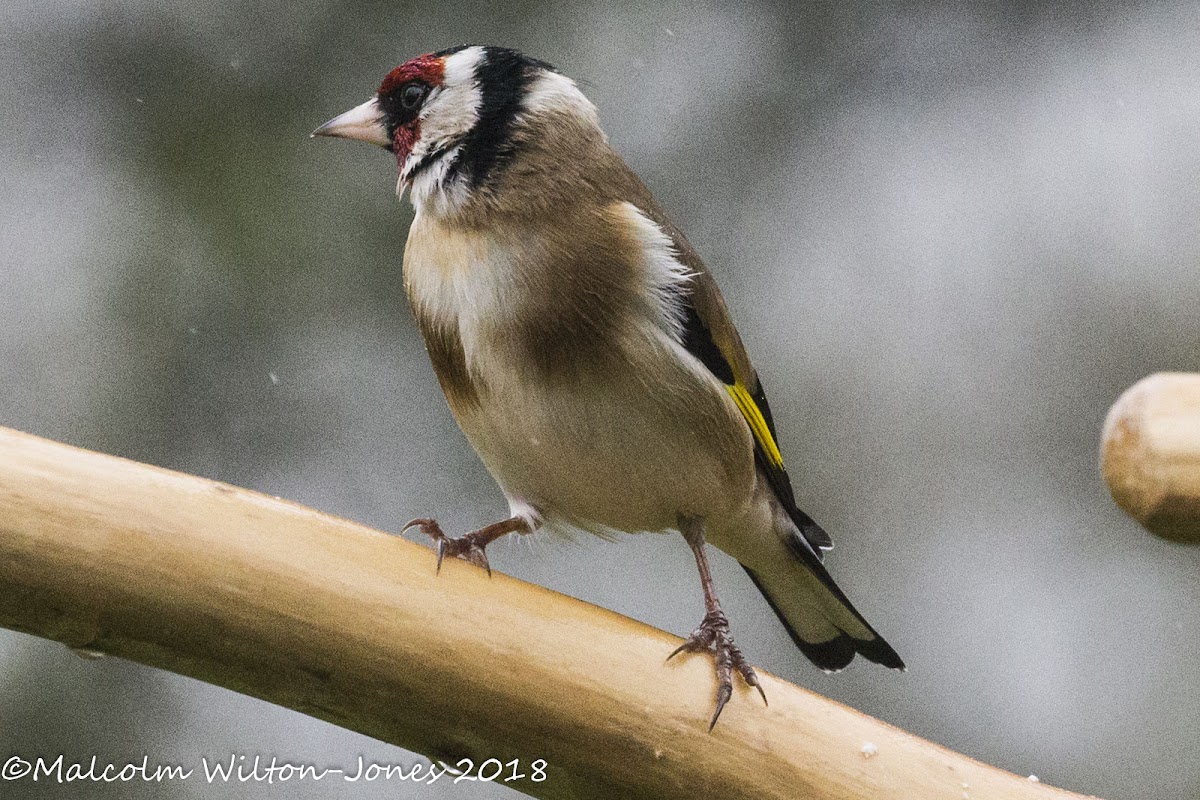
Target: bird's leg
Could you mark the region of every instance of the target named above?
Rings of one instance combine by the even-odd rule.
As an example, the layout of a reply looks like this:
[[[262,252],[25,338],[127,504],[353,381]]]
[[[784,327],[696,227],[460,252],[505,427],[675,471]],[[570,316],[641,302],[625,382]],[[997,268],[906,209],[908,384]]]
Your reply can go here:
[[[721,608],[715,589],[706,553],[702,518],[685,517],[679,519],[680,529],[695,556],[704,594],[706,612],[702,621],[683,644],[669,655],[668,660],[681,652],[712,652],[715,657],[718,684],[717,703],[709,728],[711,732],[732,693],[732,671],[736,669],[746,684],[757,689],[766,704],[766,696],[754,670],[746,660],[730,634],[728,620]]]
[[[490,578],[491,571],[485,550],[487,546],[500,537],[513,532],[528,533],[532,531],[530,524],[524,517],[514,516],[457,537],[447,537],[435,520],[427,518],[418,518],[407,523],[401,530],[401,534],[412,528],[417,528],[435,541],[437,553],[437,569],[440,573],[440,567],[445,556],[456,557],[486,569]]]

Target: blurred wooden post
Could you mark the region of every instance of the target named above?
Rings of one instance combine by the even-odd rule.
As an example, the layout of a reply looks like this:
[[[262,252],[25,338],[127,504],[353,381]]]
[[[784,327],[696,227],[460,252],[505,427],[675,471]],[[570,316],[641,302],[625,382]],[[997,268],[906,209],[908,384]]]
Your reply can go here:
[[[759,671],[771,706],[740,685],[712,735],[706,731],[716,688],[711,660],[698,656],[664,662],[680,639],[589,604],[457,561],[447,562],[438,576],[429,548],[256,493],[0,429],[0,625],[83,648],[115,654],[255,696],[447,762],[466,758],[512,788],[545,798],[822,798],[826,800],[905,798],[1044,800],[1079,797],[973,761]],[[880,670],[878,680],[904,679]],[[515,770],[525,779],[505,781]]]
[[[1153,533],[1174,540],[1200,543],[1200,374],[1158,373],[1141,380],[1125,392],[1112,407],[1105,422],[1102,449],[1102,471],[1117,504]]]

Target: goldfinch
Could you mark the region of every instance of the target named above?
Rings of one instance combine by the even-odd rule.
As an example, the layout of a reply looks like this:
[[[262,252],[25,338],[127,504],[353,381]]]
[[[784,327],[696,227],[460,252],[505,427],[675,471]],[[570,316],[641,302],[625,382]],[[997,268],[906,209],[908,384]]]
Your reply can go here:
[[[484,548],[499,537],[558,524],[600,533],[680,531],[696,557],[705,604],[704,619],[677,651],[714,653],[719,688],[710,731],[731,695],[733,672],[762,693],[756,674],[735,644],[714,587],[705,550],[706,541],[740,561],[803,653],[826,672],[842,669],[858,654],[887,667],[904,669],[900,657],[854,608],[821,563],[831,537],[796,505],[764,390],[713,278],[688,242],[606,140],[594,107],[571,80],[541,61],[503,47],[461,46],[411,59],[387,74],[373,98],[319,127],[313,134],[371,142],[390,151],[397,161],[399,194],[407,189],[415,212],[402,262],[407,298],[454,418],[508,499],[510,517],[461,537],[447,537],[432,518],[409,522],[436,540],[438,565],[447,554],[489,567]]]

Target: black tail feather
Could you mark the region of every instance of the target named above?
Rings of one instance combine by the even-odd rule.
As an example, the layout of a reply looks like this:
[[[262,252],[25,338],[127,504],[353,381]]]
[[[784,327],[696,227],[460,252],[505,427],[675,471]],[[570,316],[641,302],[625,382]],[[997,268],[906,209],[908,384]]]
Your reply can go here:
[[[856,653],[873,662],[892,669],[905,670],[904,662],[892,647],[868,625],[875,638],[867,640],[856,638],[842,631],[833,639],[820,642],[809,642],[802,639],[790,623],[756,574],[749,567],[742,566],[762,594],[801,652],[820,669],[829,672],[839,671],[849,665]],[[863,619],[838,589],[835,594],[860,620]],[[829,576],[824,576],[826,583],[836,589]]]

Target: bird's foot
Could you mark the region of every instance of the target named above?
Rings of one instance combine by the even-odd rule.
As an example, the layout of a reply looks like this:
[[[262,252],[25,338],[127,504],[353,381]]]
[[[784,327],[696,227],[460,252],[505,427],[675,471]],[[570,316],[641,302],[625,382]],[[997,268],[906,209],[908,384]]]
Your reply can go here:
[[[435,541],[437,556],[437,569],[439,573],[444,558],[448,556],[462,559],[485,569],[490,577],[491,571],[485,548],[494,541],[504,535],[514,532],[528,532],[530,527],[527,521],[519,517],[513,517],[484,527],[458,537],[447,537],[435,519],[420,518],[409,521],[401,530],[401,534],[415,527]]]
[[[415,527],[435,541],[437,557],[437,569],[439,573],[444,558],[448,556],[461,559],[483,568],[491,575],[491,571],[485,548],[495,537],[487,538],[488,529],[484,528],[458,537],[448,537],[442,530],[436,520],[427,518],[418,518],[407,523],[401,530],[401,534]]]
[[[732,695],[732,672],[736,670],[747,685],[756,688],[766,704],[766,695],[753,668],[746,660],[730,634],[728,620],[722,611],[718,609],[706,614],[699,626],[694,630],[685,642],[668,656],[668,660],[682,652],[705,652],[714,653],[718,687],[716,708],[710,723],[709,732],[713,729],[725,705]]]

